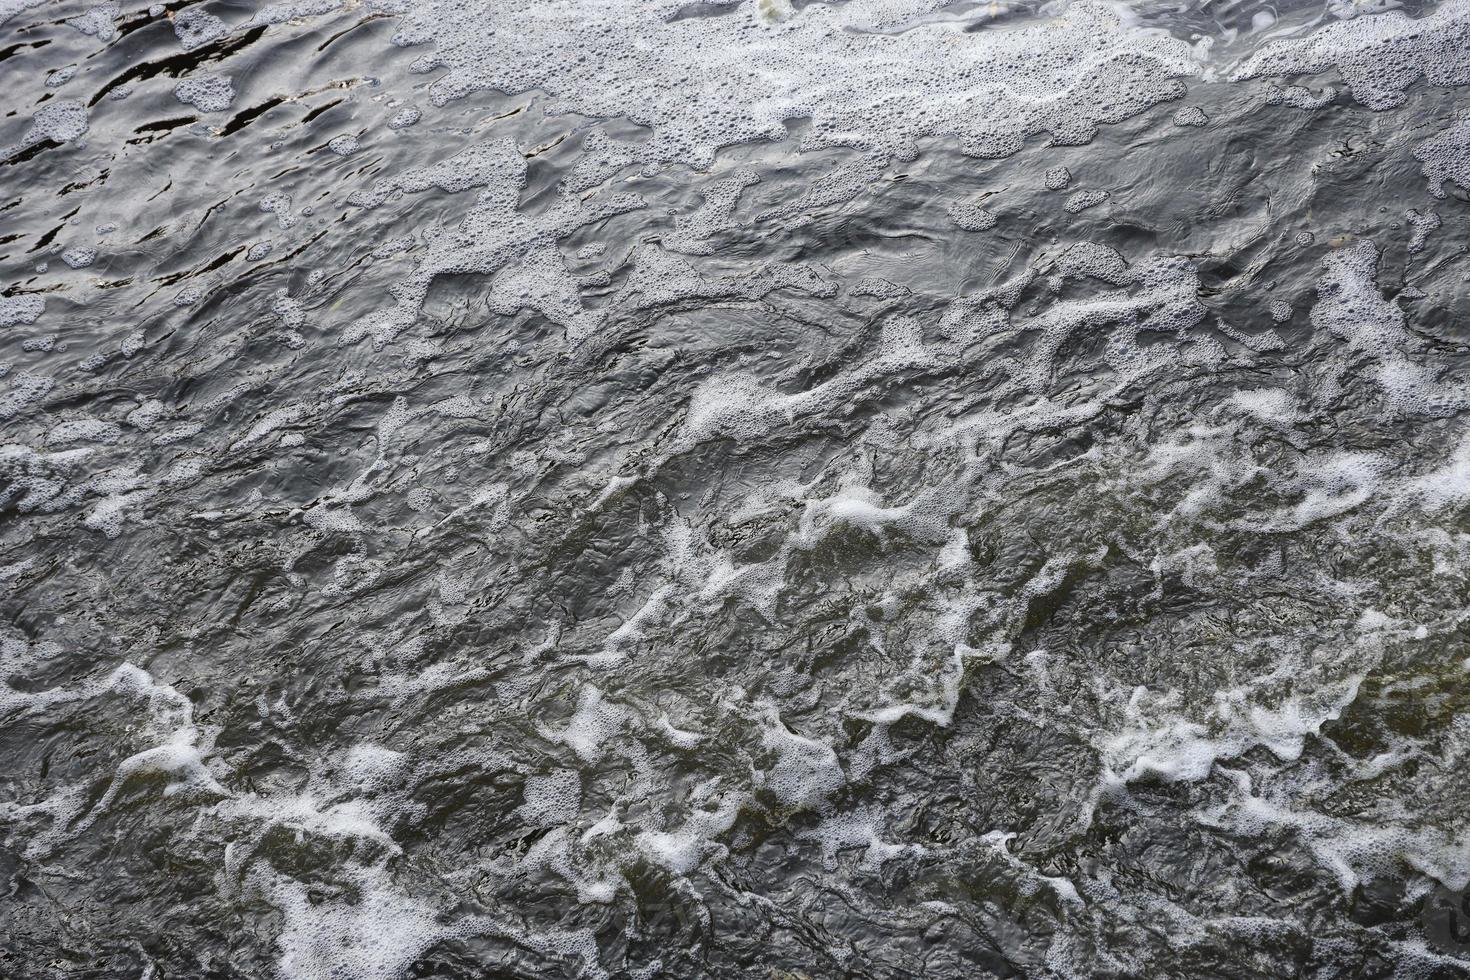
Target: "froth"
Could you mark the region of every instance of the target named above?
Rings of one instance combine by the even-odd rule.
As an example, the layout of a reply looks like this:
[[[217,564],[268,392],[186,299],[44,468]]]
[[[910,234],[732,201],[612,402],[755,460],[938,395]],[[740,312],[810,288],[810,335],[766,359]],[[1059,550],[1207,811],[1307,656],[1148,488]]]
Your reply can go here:
[[[860,0],[838,6],[808,5],[777,18],[763,17],[759,5],[741,6],[725,16],[671,18],[678,4],[613,3],[591,7],[567,2],[489,9],[427,2],[416,10],[396,39],[402,44],[435,42],[425,61],[449,69],[431,88],[438,104],[477,89],[550,92],[558,109],[594,116],[625,116],[652,128],[655,135],[639,153],[654,161],[684,160],[707,168],[721,146],[784,138],[788,119],[810,117],[809,146],[844,145],[907,153],[922,138],[944,135],[959,139],[976,156],[1012,154],[1029,134],[1049,130],[1055,143],[1086,143],[1099,123],[1116,121],[1183,93],[1177,77],[1198,71],[1194,50],[1182,42],[1131,26],[1116,8],[1101,3],[1077,2],[1063,19],[1011,31],[964,33],[951,23],[911,23],[934,6],[925,0],[900,3]],[[871,31],[874,22],[912,25],[888,34]]]
[[[1319,73],[1335,67],[1349,86],[1355,99],[1374,109],[1386,109],[1403,103],[1406,89],[1421,77],[1442,87],[1470,83],[1470,4],[1462,0],[1449,0],[1418,20],[1398,10],[1331,24],[1302,39],[1274,41],[1246,60],[1231,76],[1235,81],[1267,76]]]

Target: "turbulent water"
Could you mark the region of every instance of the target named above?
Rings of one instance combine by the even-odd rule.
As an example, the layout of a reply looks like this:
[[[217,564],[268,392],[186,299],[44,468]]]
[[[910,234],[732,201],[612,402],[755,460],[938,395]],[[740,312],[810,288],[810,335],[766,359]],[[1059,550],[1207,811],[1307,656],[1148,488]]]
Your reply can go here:
[[[173,0],[0,0],[0,976],[7,978],[495,978],[1470,977],[1470,253],[1470,3],[799,0]]]

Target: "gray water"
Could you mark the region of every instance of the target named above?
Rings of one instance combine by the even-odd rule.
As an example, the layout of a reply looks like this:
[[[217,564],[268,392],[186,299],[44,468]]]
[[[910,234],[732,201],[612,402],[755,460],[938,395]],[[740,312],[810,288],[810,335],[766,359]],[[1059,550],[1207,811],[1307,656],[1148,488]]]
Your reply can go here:
[[[1470,349],[1467,339],[1470,4],[852,3],[368,2],[0,3],[0,977],[18,978],[752,977],[1470,977]]]

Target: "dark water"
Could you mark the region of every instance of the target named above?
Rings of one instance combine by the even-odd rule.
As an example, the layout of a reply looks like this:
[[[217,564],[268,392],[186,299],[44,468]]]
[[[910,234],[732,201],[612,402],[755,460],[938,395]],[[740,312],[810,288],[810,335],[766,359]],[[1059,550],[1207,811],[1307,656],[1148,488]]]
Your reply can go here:
[[[763,977],[1456,977],[1470,975],[1470,471],[1467,220],[1470,5],[1166,5],[429,3],[74,3],[0,4],[0,505],[0,977]]]

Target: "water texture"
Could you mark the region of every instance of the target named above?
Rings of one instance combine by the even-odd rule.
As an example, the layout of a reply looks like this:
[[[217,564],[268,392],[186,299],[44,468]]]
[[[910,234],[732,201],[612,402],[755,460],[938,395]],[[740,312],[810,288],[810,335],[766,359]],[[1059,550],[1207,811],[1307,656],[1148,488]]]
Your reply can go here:
[[[1470,117],[1470,0],[1406,4],[717,0],[290,0],[284,3],[0,0],[0,977],[29,978],[1169,978],[1470,976]]]

